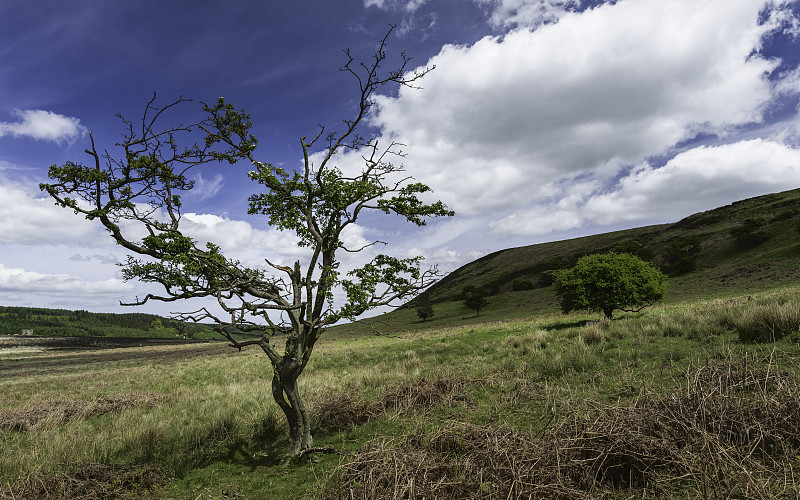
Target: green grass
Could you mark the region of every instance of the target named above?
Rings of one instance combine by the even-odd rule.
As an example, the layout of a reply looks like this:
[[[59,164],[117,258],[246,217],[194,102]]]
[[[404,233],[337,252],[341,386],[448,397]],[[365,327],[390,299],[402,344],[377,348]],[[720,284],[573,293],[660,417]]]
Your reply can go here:
[[[301,390],[313,415],[341,416],[337,421],[316,420],[315,443],[354,453],[375,438],[408,439],[412,436],[433,436],[456,423],[532,433],[564,425],[579,415],[590,415],[600,407],[636,401],[645,394],[666,396],[684,391],[687,368],[747,359],[749,365],[798,373],[798,333],[796,328],[777,343],[742,343],[739,330],[757,311],[800,309],[799,286],[769,292],[666,304],[606,322],[583,326],[593,315],[546,313],[500,322],[488,314],[472,321],[454,307],[449,318],[415,325],[416,329],[387,336],[330,336],[321,341],[301,382]],[[6,413],[60,400],[90,401],[135,392],[162,395],[155,406],[129,406],[118,412],[65,421],[50,420],[28,432],[1,428],[0,484],[8,484],[20,476],[66,472],[79,463],[157,464],[173,479],[158,494],[166,498],[217,498],[241,495],[245,498],[295,498],[316,493],[346,457],[314,455],[319,461],[280,465],[285,443],[285,425],[269,391],[268,367],[264,354],[253,350],[153,364],[131,360],[106,366],[74,366],[69,373],[31,375],[0,380],[0,423]],[[687,497],[700,486],[688,480],[682,487]],[[195,345],[149,349],[189,349]]]

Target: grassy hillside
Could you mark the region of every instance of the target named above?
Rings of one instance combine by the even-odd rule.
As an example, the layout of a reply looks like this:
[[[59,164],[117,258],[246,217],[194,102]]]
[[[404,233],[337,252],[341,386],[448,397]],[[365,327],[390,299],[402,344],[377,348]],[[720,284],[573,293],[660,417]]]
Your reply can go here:
[[[674,277],[673,294],[690,297],[697,296],[697,290],[687,289],[689,282],[712,280],[715,289],[735,288],[749,285],[753,279],[771,281],[800,277],[797,263],[800,259],[800,189],[748,199],[690,216],[673,224],[651,226],[504,250],[485,256],[454,271],[429,290],[424,298],[433,303],[457,299],[464,285],[484,287],[496,293],[510,292],[515,279],[530,280],[536,287],[546,284],[546,271],[572,266],[582,255],[610,251],[632,251],[657,265]],[[766,242],[750,246],[738,242],[730,232],[751,219],[771,232]],[[682,269],[675,257],[683,257],[695,263]],[[697,246],[697,253],[693,254],[692,246]]]
[[[487,255],[452,272],[403,309],[358,324],[339,327],[330,333],[343,335],[369,332],[376,329],[387,333],[409,329],[526,317],[559,310],[550,288],[550,272],[571,266],[583,255],[613,251],[634,253],[658,266],[670,276],[666,303],[751,293],[800,282],[800,189],[739,201],[727,206],[696,214],[672,224],[657,225],[503,250]],[[478,318],[461,304],[460,295],[467,284],[490,290],[489,304]],[[413,310],[414,304],[425,302],[434,305],[435,315],[427,323],[421,323]],[[515,282],[532,286],[531,290],[513,291]]]

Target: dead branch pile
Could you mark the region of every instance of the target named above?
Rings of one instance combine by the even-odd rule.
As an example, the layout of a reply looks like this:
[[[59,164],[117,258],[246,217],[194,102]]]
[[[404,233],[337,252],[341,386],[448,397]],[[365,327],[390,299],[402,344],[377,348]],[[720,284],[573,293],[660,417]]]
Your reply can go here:
[[[41,500],[60,500],[67,499],[76,500],[125,499],[129,500],[147,498],[147,493],[169,482],[169,477],[160,469],[152,465],[131,466],[121,465],[108,465],[89,463],[79,466],[67,473],[46,475],[42,474],[30,474],[19,479],[13,484],[5,488],[0,487],[0,500],[36,499]]]
[[[368,401],[356,389],[345,392],[339,392],[329,391],[322,394],[313,401],[311,410],[312,426],[315,430],[325,433],[343,431],[365,423],[380,415],[380,408],[377,403]]]
[[[695,367],[687,372],[685,391],[663,397],[653,393],[630,404],[576,411],[536,436],[522,434],[508,429],[454,422],[437,431],[393,439],[377,438],[341,464],[320,494],[323,498],[488,499],[527,498],[575,499],[656,496],[660,498],[769,498],[794,497],[799,491],[792,464],[800,451],[800,387],[796,377],[771,370],[753,370],[729,363],[718,367]]]
[[[432,380],[425,378],[402,385],[385,393],[381,400],[383,408],[401,413],[412,411],[416,412],[423,411],[440,406],[445,406],[463,403],[469,401],[465,391],[466,387],[482,384],[486,381],[461,377]]]
[[[464,403],[469,399],[465,393],[467,387],[488,383],[484,380],[463,378],[429,379],[423,378],[417,381],[410,382],[388,390],[376,401],[369,401],[356,390],[341,392],[324,392],[313,401],[311,413],[313,420],[313,429],[324,432],[336,432],[346,430],[365,423],[389,411],[399,414],[411,412],[418,413],[438,407]]]
[[[85,419],[109,413],[116,413],[133,406],[154,406],[165,397],[159,394],[136,392],[110,396],[104,396],[92,401],[53,399],[19,408],[0,409],[0,427],[25,432],[34,430],[45,424],[54,425],[62,425],[74,419]]]

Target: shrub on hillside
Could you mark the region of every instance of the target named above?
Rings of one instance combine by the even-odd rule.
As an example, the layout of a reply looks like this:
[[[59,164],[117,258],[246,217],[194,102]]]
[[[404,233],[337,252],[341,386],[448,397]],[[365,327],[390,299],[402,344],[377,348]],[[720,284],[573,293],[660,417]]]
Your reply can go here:
[[[481,311],[488,303],[487,297],[490,293],[484,288],[479,288],[472,285],[466,285],[462,291],[462,299],[465,306],[475,311],[477,317]]]
[[[648,248],[646,248],[642,242],[633,238],[628,238],[623,240],[613,247],[613,251],[617,253],[626,253],[634,255],[646,261],[650,260],[654,257],[653,251]]]
[[[760,245],[769,239],[772,234],[772,230],[770,224],[764,217],[759,218],[751,218],[744,221],[738,226],[731,229],[730,233],[733,237],[737,245],[742,248],[751,248]]]
[[[547,287],[552,285],[555,280],[555,276],[559,270],[553,269],[551,270],[546,270],[539,274],[538,283],[541,287]]]
[[[512,284],[512,291],[519,291],[530,290],[534,289],[534,284],[530,280],[524,279],[515,279]]]
[[[424,322],[426,321],[434,315],[434,308],[428,303],[419,305],[416,309],[416,313],[420,320]]]
[[[677,275],[684,274],[694,269],[696,265],[697,256],[701,249],[701,239],[696,236],[684,236],[671,241],[665,248],[661,256],[662,263],[661,267],[664,272],[670,275]]]

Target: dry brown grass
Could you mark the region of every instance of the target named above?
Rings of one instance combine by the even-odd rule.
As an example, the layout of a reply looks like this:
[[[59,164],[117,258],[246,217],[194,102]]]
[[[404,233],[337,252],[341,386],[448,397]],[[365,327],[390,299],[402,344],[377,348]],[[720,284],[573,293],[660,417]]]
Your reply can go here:
[[[466,403],[470,400],[466,392],[468,387],[489,383],[485,380],[454,377],[433,380],[425,378],[388,389],[378,400],[370,401],[365,398],[356,390],[342,392],[330,391],[322,393],[311,403],[311,412],[314,429],[324,432],[336,432],[346,430],[365,423],[384,414],[402,415],[411,412],[418,414],[439,407]]]
[[[354,457],[344,460],[319,495],[324,498],[489,499],[526,498],[570,499],[651,497],[666,498],[736,498],[759,499],[797,497],[800,486],[794,472],[800,447],[800,386],[796,377],[768,369],[751,369],[744,363],[729,360],[721,365],[694,366],[687,371],[685,390],[665,397],[652,393],[629,404],[573,411],[558,423],[534,436],[503,428],[452,422],[436,431],[395,438],[377,438],[363,447]]]
[[[450,377],[433,380],[426,378],[404,384],[396,388],[388,390],[381,399],[380,403],[384,408],[401,414],[409,412],[419,413],[435,407],[466,403],[470,399],[466,393],[467,387],[484,384],[486,380],[461,377]]]
[[[168,482],[170,478],[158,468],[151,465],[132,466],[93,464],[79,465],[67,473],[46,475],[42,474],[30,474],[17,480],[15,483],[4,488],[0,486],[0,500],[66,500],[95,500],[126,499],[130,500],[146,498],[152,498],[149,493]]]
[[[25,432],[35,430],[44,425],[61,425],[75,419],[85,419],[105,414],[116,413],[133,406],[154,406],[163,399],[163,395],[148,393],[134,392],[111,396],[104,396],[92,401],[53,399],[19,408],[4,409],[0,410],[0,427]]]
[[[356,390],[342,392],[329,391],[323,393],[313,401],[310,410],[313,428],[324,433],[343,431],[365,423],[381,414],[381,409],[378,404],[368,401]]]

